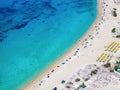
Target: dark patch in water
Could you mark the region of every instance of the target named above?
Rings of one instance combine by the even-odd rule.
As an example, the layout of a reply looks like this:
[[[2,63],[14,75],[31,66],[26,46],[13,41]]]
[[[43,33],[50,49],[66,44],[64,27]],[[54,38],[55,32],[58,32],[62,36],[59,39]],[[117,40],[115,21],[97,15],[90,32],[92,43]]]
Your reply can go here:
[[[51,11],[52,12],[48,15],[51,16],[55,16],[56,14],[55,15],[55,10]]]
[[[19,2],[17,0],[13,2],[11,6],[13,6],[17,3]]]
[[[3,30],[4,33],[6,33],[10,30],[8,28],[7,30]]]
[[[48,15],[52,16],[56,16],[55,15],[54,13],[52,13]]]
[[[29,22],[25,22],[19,25],[17,25],[11,28],[12,29],[20,29],[25,27],[28,23]]]
[[[10,19],[6,22],[8,23],[12,23],[12,21],[14,20]]]
[[[46,22],[44,21],[46,20],[42,20],[42,23]]]
[[[0,14],[5,18],[11,15],[12,14],[17,12],[17,10],[9,7],[3,7],[5,8],[0,8]]]
[[[25,5],[30,1],[24,1],[26,2],[24,2],[20,4]]]
[[[4,41],[2,40],[4,39],[0,38],[0,42]]]
[[[1,42],[6,38],[2,32],[0,32],[0,42]]]
[[[31,36],[31,34],[26,34],[29,36]]]
[[[3,32],[0,32],[0,36],[2,33]]]
[[[56,10],[56,8],[51,5],[51,2],[46,2],[48,1],[44,2],[43,1],[43,6],[46,7],[53,9],[51,10]]]
[[[55,5],[59,6],[62,4],[58,3]]]
[[[32,20],[37,18],[41,15],[36,15],[38,16],[34,16],[29,19]]]
[[[2,9],[9,13],[14,13],[18,10],[14,9],[13,9],[9,7],[6,7]]]

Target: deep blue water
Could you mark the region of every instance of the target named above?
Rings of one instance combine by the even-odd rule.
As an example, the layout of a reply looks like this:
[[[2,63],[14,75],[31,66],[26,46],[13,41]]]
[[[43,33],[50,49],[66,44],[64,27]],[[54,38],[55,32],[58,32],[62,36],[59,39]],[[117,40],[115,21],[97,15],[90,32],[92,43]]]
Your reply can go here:
[[[18,90],[17,88],[28,82],[34,78],[39,73],[40,73],[53,63],[53,62],[63,54],[72,46],[73,46],[76,41],[86,33],[88,29],[93,23],[96,18],[97,14],[97,0],[7,0],[7,4],[4,0],[0,0],[0,90]]]

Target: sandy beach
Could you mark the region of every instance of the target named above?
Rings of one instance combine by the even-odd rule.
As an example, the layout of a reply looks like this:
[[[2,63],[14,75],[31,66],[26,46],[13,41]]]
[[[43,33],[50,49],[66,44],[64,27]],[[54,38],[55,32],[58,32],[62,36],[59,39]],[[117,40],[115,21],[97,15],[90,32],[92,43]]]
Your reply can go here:
[[[117,4],[113,1],[115,0],[98,0],[98,15],[95,21],[86,34],[79,40],[77,42],[74,46],[61,57],[51,66],[45,71],[37,77],[27,85],[21,89],[24,90],[53,90],[54,86],[58,88],[58,90],[67,90],[69,89],[64,89],[65,85],[61,84],[61,80],[69,81],[71,76],[75,73],[80,69],[85,67],[86,65],[91,64],[95,64],[99,65],[104,64],[96,61],[98,56],[103,52],[104,52],[106,46],[110,44],[113,40],[114,41],[120,42],[120,39],[116,38],[113,38],[113,36],[111,30],[115,27],[120,27],[120,8],[120,4]],[[113,17],[111,13],[111,11],[113,8],[117,8],[117,12],[118,16],[117,17]],[[119,52],[115,53],[113,58],[112,59],[113,61],[120,52],[118,51]],[[102,90],[110,90],[110,89],[109,85],[108,88],[99,89]],[[118,90],[120,89],[115,89]],[[114,87],[113,85],[112,87]],[[97,90],[96,88],[95,90]]]

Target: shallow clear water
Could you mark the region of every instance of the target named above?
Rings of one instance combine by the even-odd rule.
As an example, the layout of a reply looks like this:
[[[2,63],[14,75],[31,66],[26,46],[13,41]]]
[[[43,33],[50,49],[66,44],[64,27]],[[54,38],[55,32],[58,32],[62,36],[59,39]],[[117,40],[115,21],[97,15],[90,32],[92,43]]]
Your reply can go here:
[[[27,0],[19,0],[13,1],[15,0],[9,0],[7,4],[4,0],[1,0],[0,3],[0,90],[17,90],[17,87],[20,87],[35,77],[36,75],[44,70],[50,65],[59,57],[65,52],[81,37],[85,34],[96,18],[97,14],[97,1],[95,0]]]

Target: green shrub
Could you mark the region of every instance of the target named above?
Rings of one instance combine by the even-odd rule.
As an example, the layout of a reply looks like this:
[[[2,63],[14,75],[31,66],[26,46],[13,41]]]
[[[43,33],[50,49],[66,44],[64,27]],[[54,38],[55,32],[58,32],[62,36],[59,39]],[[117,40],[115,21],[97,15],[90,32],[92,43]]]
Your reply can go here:
[[[116,10],[118,9],[114,8],[112,9]]]
[[[92,75],[97,73],[97,70],[92,70],[91,73],[91,77]]]
[[[107,63],[103,65],[105,66],[103,67],[109,68],[107,67],[111,67],[111,63]]]
[[[117,35],[116,38],[120,38],[120,35]]]
[[[113,12],[113,16],[116,17],[117,17],[117,14],[115,9]]]
[[[112,33],[115,33],[116,32],[116,28],[113,28],[112,31]]]
[[[117,71],[118,67],[118,65],[115,65],[114,68],[115,71]]]
[[[112,69],[110,69],[110,72],[114,72],[114,70]]]
[[[75,82],[79,82],[80,80],[80,78],[76,78],[75,81]]]

